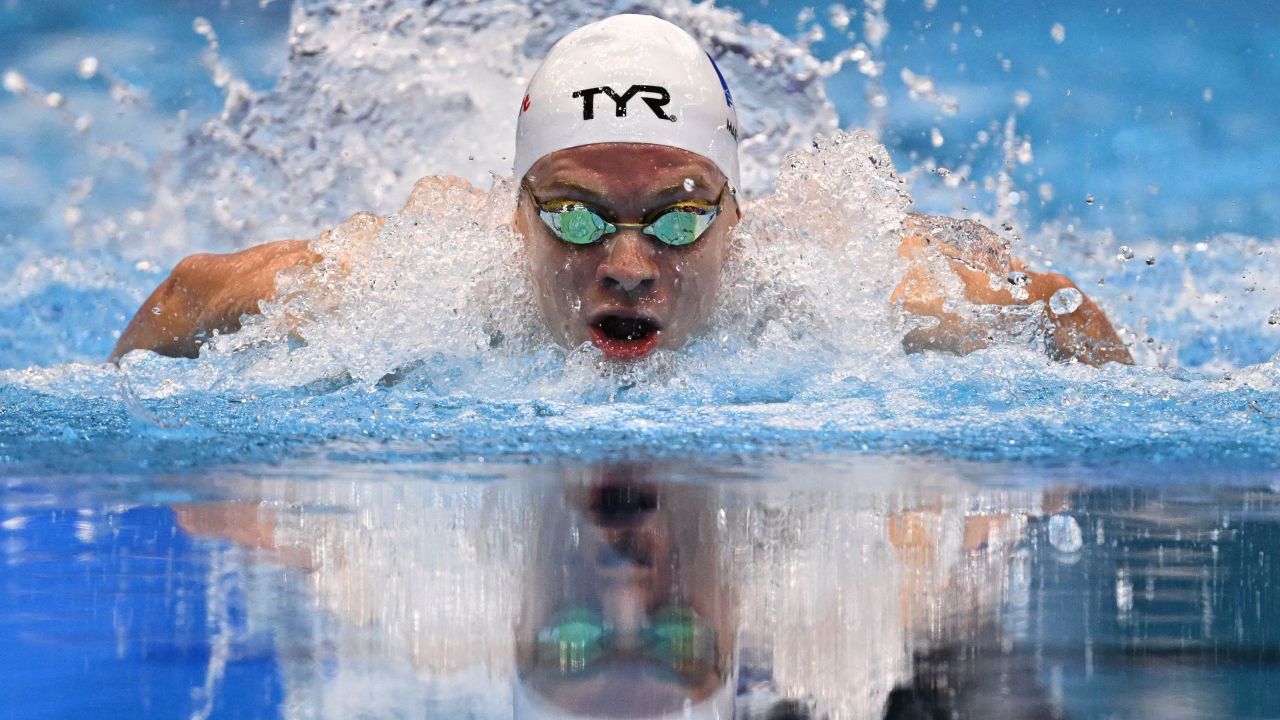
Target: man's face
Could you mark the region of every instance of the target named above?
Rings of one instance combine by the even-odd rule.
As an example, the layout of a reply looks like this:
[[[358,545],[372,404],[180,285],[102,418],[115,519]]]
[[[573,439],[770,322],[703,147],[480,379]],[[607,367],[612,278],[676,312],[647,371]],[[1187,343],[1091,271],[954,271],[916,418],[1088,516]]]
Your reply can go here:
[[[529,191],[541,202],[574,201],[590,207],[607,222],[647,224],[668,208],[692,201],[713,204],[725,189],[726,179],[711,161],[688,151],[657,145],[610,142],[557,151],[538,161],[526,175],[514,223],[528,250],[531,274],[542,317],[557,341],[570,348],[592,341],[610,360],[641,359],[657,348],[679,348],[704,327],[712,310],[729,244],[729,236],[740,215],[734,197],[725,191],[718,217],[693,244],[671,247],[633,227],[622,228],[591,245],[574,245],[558,238],[542,222]]]

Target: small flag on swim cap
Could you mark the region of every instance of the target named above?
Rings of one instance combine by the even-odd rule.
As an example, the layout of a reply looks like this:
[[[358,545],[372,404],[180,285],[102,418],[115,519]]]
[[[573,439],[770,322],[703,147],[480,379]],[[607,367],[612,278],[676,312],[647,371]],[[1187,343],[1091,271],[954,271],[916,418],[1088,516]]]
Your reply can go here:
[[[690,35],[670,22],[650,16],[623,13],[572,31],[555,44],[531,80],[521,105],[517,129],[514,175],[520,180],[540,158],[559,150],[591,144],[619,142],[656,144],[683,149],[707,158],[717,166],[736,190],[739,186],[738,123],[731,92],[715,61]]]

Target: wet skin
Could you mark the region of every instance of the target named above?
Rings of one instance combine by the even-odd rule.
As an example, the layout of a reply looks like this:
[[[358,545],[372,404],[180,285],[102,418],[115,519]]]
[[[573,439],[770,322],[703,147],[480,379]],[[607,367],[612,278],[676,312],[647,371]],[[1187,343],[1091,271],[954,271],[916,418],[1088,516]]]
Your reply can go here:
[[[659,348],[677,349],[704,328],[714,306],[722,270],[729,251],[729,237],[740,216],[735,197],[725,190],[726,179],[711,161],[684,150],[646,144],[599,144],[558,151],[535,163],[524,180],[530,192],[522,192],[513,223],[527,250],[530,275],[544,322],[559,344],[569,348],[593,342],[608,359],[625,360],[640,358]],[[567,200],[584,203],[612,223],[643,224],[653,219],[654,214],[682,202],[695,201],[713,205],[721,197],[721,210],[712,224],[694,243],[672,247],[634,227],[621,228],[590,245],[575,245],[559,239],[544,225],[531,195],[543,203]],[[618,333],[618,319],[640,321],[638,329]]]

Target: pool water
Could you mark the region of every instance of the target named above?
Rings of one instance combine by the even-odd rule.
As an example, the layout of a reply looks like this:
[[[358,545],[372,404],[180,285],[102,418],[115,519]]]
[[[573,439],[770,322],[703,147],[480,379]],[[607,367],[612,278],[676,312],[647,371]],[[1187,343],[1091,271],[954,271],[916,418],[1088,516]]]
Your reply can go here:
[[[1280,718],[1276,673],[1280,288],[1272,281],[1277,247],[1280,16],[1258,3],[1036,3],[871,0],[811,8],[796,2],[341,2],[322,0],[184,0],[172,3],[5,0],[0,10],[0,438],[0,717],[499,717],[578,716],[1237,718]],[[685,26],[715,52],[739,104],[747,210],[711,330],[686,347],[619,370],[590,348],[558,349],[538,322],[510,218],[513,112],[536,61],[566,29],[623,9],[658,14]],[[1065,271],[1114,318],[1138,365],[1096,368],[1047,360],[1039,306],[996,315],[992,347],[965,357],[903,354],[899,339],[918,323],[884,302],[904,269],[894,249],[903,215],[913,209],[981,219],[1036,269]],[[314,238],[360,209],[390,215],[376,237],[342,226],[317,246],[348,271],[284,279],[291,293],[233,335],[213,339],[195,361],[132,353],[117,368],[103,361],[131,314],[180,257],[288,237]],[[414,182],[435,173],[464,177],[478,193]]]
[[[300,470],[263,466],[177,477],[9,477],[4,496],[3,671],[9,682],[2,717],[511,717],[514,697],[531,694],[563,712],[630,718],[647,702],[674,717],[724,688],[740,717],[1275,718],[1280,692],[1273,681],[1280,655],[1275,613],[1280,604],[1280,486],[1274,473],[1247,475],[1202,471],[1042,469],[1011,465],[825,456],[805,461],[655,462],[544,464],[462,463],[364,467],[321,462]],[[709,639],[693,670],[676,673],[662,664],[628,674],[621,668],[649,656],[616,641],[589,650],[547,644],[546,631],[565,608],[592,608],[621,630],[637,612],[649,625],[673,603],[693,609]]]

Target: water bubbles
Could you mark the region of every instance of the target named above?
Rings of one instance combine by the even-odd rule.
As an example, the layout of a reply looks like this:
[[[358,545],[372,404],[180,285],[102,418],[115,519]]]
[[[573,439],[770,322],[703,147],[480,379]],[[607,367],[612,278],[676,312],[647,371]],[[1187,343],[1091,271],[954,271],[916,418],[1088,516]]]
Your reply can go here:
[[[1056,44],[1062,44],[1065,39],[1065,27],[1061,22],[1053,24],[1050,30],[1050,36]]]
[[[1091,194],[1087,194],[1085,198],[1085,204],[1092,206],[1096,201],[1095,196]]]
[[[1078,289],[1071,287],[1066,287],[1058,290],[1051,297],[1049,303],[1050,311],[1059,316],[1067,315],[1077,310],[1083,302],[1083,295]]]
[[[1013,96],[1013,101],[1018,110],[1025,110],[1031,102],[1031,94],[1025,90],[1018,90]]]
[[[49,92],[44,99],[45,105],[51,109],[57,109],[62,107],[65,103],[65,98],[61,93],[55,92]]]
[[[158,306],[155,306],[151,308],[151,313],[154,315],[159,315],[162,313],[162,309]]]
[[[952,171],[945,167],[940,166],[936,170],[937,174],[943,177],[946,177],[950,175]]]
[[[695,189],[696,185],[695,181],[691,178],[685,178],[682,184],[683,189],[687,192],[691,192]]]
[[[1078,552],[1083,546],[1082,530],[1074,517],[1064,513],[1051,516],[1048,525],[1048,536],[1050,545],[1059,552],[1069,554]]]
[[[1156,264],[1157,260],[1155,256],[1148,256],[1145,261],[1147,266],[1153,266]]]
[[[1132,248],[1126,245],[1122,245],[1119,249],[1116,259],[1122,263],[1127,262],[1135,257],[1135,254]]]
[[[1051,202],[1054,198],[1054,186],[1050,183],[1046,182],[1040,184],[1037,189],[1038,195],[1041,201],[1045,203]]]
[[[87,56],[80,60],[77,67],[77,73],[80,78],[86,80],[93,78],[99,72],[99,62],[97,58],[93,56]]]
[[[938,128],[932,128],[930,132],[930,139],[931,145],[935,148],[939,148],[943,146],[945,140],[941,132]]]
[[[1268,324],[1273,326],[1280,325],[1280,306],[1272,310],[1268,318]]]
[[[210,21],[203,17],[196,17],[193,21],[192,27],[194,32],[203,36],[208,37],[214,32]]]
[[[15,94],[21,94],[25,92],[27,87],[25,78],[21,73],[11,70],[6,72],[3,77],[3,86],[6,91]]]

